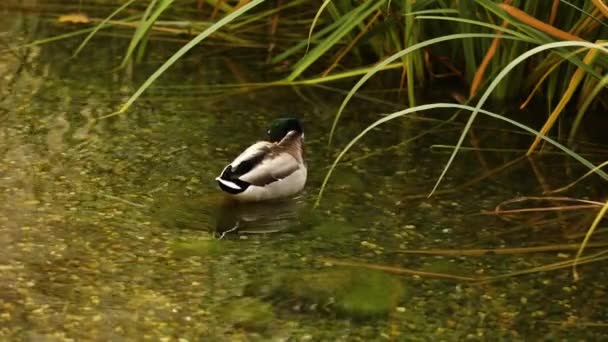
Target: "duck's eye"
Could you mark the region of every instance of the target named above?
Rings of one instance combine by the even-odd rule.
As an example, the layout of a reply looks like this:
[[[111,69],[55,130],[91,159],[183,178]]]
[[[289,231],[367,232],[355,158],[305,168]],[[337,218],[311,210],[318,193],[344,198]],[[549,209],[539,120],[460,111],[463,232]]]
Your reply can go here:
[[[270,130],[269,131],[268,129],[267,134],[270,135]]]

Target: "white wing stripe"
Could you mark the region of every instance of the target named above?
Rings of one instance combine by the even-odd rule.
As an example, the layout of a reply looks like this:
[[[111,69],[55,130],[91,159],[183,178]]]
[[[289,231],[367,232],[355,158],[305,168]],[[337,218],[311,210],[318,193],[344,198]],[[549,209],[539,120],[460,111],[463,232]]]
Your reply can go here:
[[[223,179],[219,177],[217,177],[216,180],[221,183],[230,188],[237,190],[242,190],[242,188],[233,182],[226,180]]]

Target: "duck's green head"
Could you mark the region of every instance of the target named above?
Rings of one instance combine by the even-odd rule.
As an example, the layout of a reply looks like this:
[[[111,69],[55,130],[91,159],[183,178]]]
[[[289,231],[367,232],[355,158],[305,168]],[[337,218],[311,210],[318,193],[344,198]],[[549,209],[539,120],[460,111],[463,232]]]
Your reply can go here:
[[[302,126],[297,118],[282,118],[274,121],[268,131],[268,134],[271,142],[278,142],[282,140],[286,136],[289,131],[295,131],[301,134],[303,133]]]

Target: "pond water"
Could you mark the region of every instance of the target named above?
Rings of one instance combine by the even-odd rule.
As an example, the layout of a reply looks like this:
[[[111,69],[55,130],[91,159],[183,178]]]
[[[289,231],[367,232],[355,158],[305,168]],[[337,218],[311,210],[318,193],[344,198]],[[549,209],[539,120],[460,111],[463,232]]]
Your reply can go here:
[[[405,253],[421,249],[450,250],[551,245],[580,242],[596,210],[489,215],[499,203],[523,196],[541,196],[544,190],[559,188],[585,171],[562,155],[516,162],[501,172],[491,171],[517,158],[523,152],[461,152],[436,196],[426,199],[450,152],[431,145],[454,144],[463,125],[457,122],[436,126],[452,113],[431,113],[381,126],[358,144],[336,171],[318,208],[312,207],[325,173],[340,149],[366,125],[397,107],[360,98],[347,107],[332,147],[326,146],[329,128],[343,95],[320,87],[254,89],[218,88],[244,77],[272,79],[273,75],[262,75],[246,53],[222,56],[193,53],[173,68],[124,115],[95,120],[115,110],[180,43],[153,43],[145,63],[121,71],[116,69],[128,40],[108,36],[93,40],[78,59],[69,58],[82,37],[0,54],[0,194],[0,337],[4,340],[109,340],[214,341],[285,340],[292,341],[565,339],[595,340],[605,336],[607,314],[605,261],[579,266],[581,280],[573,283],[571,267],[483,282],[473,280],[520,271],[574,258],[575,250],[473,256]],[[250,143],[262,138],[271,120],[288,114],[300,117],[304,123],[309,180],[304,194],[295,199],[278,203],[238,206],[226,204],[214,179],[225,165]],[[60,32],[33,14],[16,12],[0,26],[5,47]],[[466,146],[522,149],[531,139],[508,127],[480,119]],[[597,188],[591,181],[578,186],[579,195],[597,199]],[[368,97],[387,102],[382,93],[368,92]],[[447,279],[433,273],[463,277]],[[238,230],[225,232],[239,222]],[[406,268],[419,274],[403,273]]]

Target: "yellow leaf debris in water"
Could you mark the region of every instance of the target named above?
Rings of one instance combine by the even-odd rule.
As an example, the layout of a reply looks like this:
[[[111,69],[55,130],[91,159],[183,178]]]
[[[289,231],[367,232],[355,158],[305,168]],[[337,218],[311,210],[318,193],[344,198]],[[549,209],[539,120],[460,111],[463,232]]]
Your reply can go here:
[[[70,13],[72,14],[67,14],[59,16],[60,17],[56,20],[60,23],[71,23],[76,24],[89,23],[90,19],[86,14],[82,13]]]

